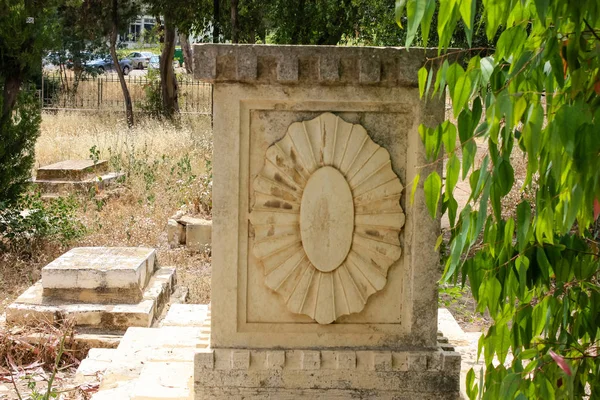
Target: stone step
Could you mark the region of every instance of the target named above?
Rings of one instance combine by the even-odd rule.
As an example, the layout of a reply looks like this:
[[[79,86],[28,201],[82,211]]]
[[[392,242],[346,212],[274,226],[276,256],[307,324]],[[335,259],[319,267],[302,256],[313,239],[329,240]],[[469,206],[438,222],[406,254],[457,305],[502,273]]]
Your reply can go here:
[[[208,318],[209,309],[208,305],[194,304],[172,304],[166,316],[160,326],[186,326],[203,327]]]
[[[90,350],[87,357],[82,361],[77,369],[75,376],[75,383],[82,383],[96,380],[101,374],[103,374],[110,364],[116,353],[116,349],[111,349],[98,348]]]
[[[175,364],[182,363],[190,365],[190,374],[193,369],[192,365],[195,352],[198,347],[208,343],[208,337],[202,333],[200,328],[194,327],[174,327],[144,328],[134,327],[127,330],[117,349],[111,362],[104,374],[99,393],[118,390],[116,388],[127,386],[129,390],[128,395],[132,396],[134,388],[128,384],[139,379],[145,366],[154,363],[162,364],[166,363]],[[109,397],[98,397],[102,399]]]
[[[36,176],[36,180],[57,181],[81,181],[105,174],[108,170],[108,161],[104,160],[95,161],[91,160],[68,160],[59,162],[38,168]]]
[[[63,318],[71,318],[78,327],[84,328],[89,331],[93,330],[105,332],[124,331],[130,327],[149,327],[168,302],[176,281],[176,272],[175,268],[164,267],[155,272],[142,296],[142,300],[135,304],[96,304],[74,303],[59,299],[49,299],[44,297],[43,293],[42,282],[39,281],[27,290],[12,304],[7,309],[7,322],[14,324],[26,325],[43,321],[54,323]]]
[[[70,250],[42,268],[42,284],[44,291],[44,296],[52,298],[83,303],[118,304],[133,304],[141,301],[145,289],[155,269],[156,263],[156,249],[148,248],[120,247],[79,247]]]
[[[136,383],[131,400],[185,400],[192,399],[193,391],[193,362],[151,362],[144,366]]]

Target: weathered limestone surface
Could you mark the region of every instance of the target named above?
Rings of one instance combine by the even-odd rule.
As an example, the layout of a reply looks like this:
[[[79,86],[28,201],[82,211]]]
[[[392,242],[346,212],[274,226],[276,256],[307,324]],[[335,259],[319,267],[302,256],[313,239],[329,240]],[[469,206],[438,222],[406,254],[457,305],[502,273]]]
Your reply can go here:
[[[137,303],[142,300],[143,292],[155,269],[156,250],[149,248],[119,247],[83,247],[72,249],[42,268],[42,284],[45,296],[66,300],[90,303],[97,302]]]
[[[427,51],[402,49],[293,46],[197,45],[194,52],[196,77],[213,83],[214,156],[212,275],[212,327],[210,348],[197,354],[195,362],[195,399],[240,397],[255,398],[297,398],[305,394],[320,398],[458,398],[460,356],[437,342],[437,288],[439,256],[434,247],[439,231],[439,219],[431,220],[425,205],[422,183],[416,189],[414,205],[409,205],[406,190],[418,174],[425,176],[439,165],[429,165],[417,130],[420,122],[432,126],[444,120],[444,102],[439,100],[419,101],[417,70],[424,64]]]
[[[42,279],[28,289],[7,308],[7,321],[12,324],[28,325],[43,321],[54,323],[64,318],[72,318],[77,327],[98,332],[122,332],[130,326],[149,327],[160,314],[168,302],[176,284],[176,268],[166,267],[156,269],[155,250],[140,248],[74,248],[42,269]]]
[[[210,311],[207,305],[183,305],[174,309],[172,305],[165,319],[171,321],[171,325],[158,328],[132,328],[128,329],[117,349],[112,353],[97,353],[98,349],[92,349],[77,371],[77,375],[89,377],[88,381],[101,381],[99,391],[92,396],[92,400],[155,400],[187,400],[193,397],[193,362],[195,352],[208,346],[210,331]],[[189,326],[189,322],[192,317],[188,313],[203,315],[203,322],[195,326]],[[83,374],[94,368],[101,368],[103,376],[99,379]],[[107,359],[101,356],[110,356],[108,365],[99,363]],[[89,358],[97,362],[85,363]]]
[[[69,181],[83,181],[103,174],[108,171],[108,161],[104,160],[95,161],[91,160],[68,160],[59,162],[38,168],[36,178],[38,180]]]
[[[85,191],[89,190],[93,188],[102,189],[124,175],[123,173],[111,172],[108,171],[108,161],[104,160],[99,160],[95,162],[92,160],[68,160],[41,167],[37,169],[36,177],[33,181],[41,190],[45,194],[57,194],[72,191],[72,190]]]
[[[183,214],[177,213],[168,220],[167,231],[169,245],[172,249],[184,244],[191,252],[203,251],[211,247],[212,239],[212,221]]]

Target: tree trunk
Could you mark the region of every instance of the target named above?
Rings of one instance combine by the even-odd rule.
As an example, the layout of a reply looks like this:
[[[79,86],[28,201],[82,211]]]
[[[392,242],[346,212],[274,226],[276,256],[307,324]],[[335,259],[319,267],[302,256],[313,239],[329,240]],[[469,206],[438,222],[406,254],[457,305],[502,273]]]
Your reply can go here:
[[[191,47],[186,34],[180,33],[179,38],[182,50],[184,61],[186,71],[189,75],[193,73],[193,60]]]
[[[165,38],[160,60],[160,71],[163,106],[163,110],[165,117],[172,119],[174,114],[179,112],[178,101],[178,87],[173,64],[176,34],[175,27],[170,18],[169,19],[166,15],[164,19],[165,33]]]
[[[22,77],[18,74],[9,74],[6,78],[3,89],[3,98],[1,114],[0,121],[0,127],[5,126],[6,122],[12,117],[12,113],[17,100],[17,99],[22,82]]]
[[[232,43],[238,43],[239,41],[239,29],[238,10],[238,6],[239,0],[230,0],[231,2],[231,19],[232,39]]]
[[[123,94],[126,111],[126,115],[127,123],[130,128],[134,125],[134,120],[131,97],[127,86],[125,80],[123,72],[119,64],[119,60],[116,51],[116,43],[118,32],[118,0],[112,0],[112,28],[110,38],[110,52],[113,62],[114,68],[116,69]]]
[[[219,39],[220,33],[219,29],[220,17],[220,0],[213,0],[213,43],[219,43]]]

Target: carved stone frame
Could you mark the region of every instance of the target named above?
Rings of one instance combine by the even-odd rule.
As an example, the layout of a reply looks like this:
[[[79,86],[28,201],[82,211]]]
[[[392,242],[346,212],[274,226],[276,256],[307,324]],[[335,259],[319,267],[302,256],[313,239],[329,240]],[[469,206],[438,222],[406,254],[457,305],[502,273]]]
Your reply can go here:
[[[414,178],[419,171],[425,177],[431,167],[418,169],[425,164],[424,149],[418,134],[419,123],[424,122],[431,126],[443,120],[443,105],[437,102],[421,103],[417,87],[339,86],[297,85],[293,86],[237,83],[220,83],[214,86],[213,98],[214,110],[214,175],[213,200],[214,208],[212,276],[212,311],[211,348],[336,347],[350,347],[403,349],[413,347],[436,347],[437,325],[437,279],[439,275],[439,257],[433,246],[439,233],[439,220],[432,220],[427,213],[421,187],[416,191],[414,206],[410,206],[407,199]],[[401,202],[407,217],[403,233],[402,278],[400,285],[386,287],[383,291],[394,291],[401,309],[402,321],[398,323],[369,323],[368,318],[357,323],[349,322],[322,325],[299,318],[297,322],[274,323],[252,323],[247,319],[247,264],[251,250],[249,246],[249,201],[253,178],[248,171],[251,148],[250,115],[254,110],[290,110],[300,114],[308,112],[356,113],[401,113],[411,117],[410,126],[404,127],[407,138],[406,159],[404,175],[399,177],[406,189]],[[370,136],[375,133],[365,126]]]

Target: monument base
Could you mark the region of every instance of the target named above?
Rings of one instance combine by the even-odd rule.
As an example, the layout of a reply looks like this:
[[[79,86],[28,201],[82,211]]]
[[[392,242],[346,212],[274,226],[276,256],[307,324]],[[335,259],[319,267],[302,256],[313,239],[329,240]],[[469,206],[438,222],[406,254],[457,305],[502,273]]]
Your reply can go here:
[[[460,355],[449,346],[441,343],[436,349],[412,351],[366,350],[348,350],[342,349],[320,350],[298,349],[273,350],[223,349],[206,349],[195,354],[195,399],[294,399],[308,397],[312,399],[440,399],[460,399]]]

